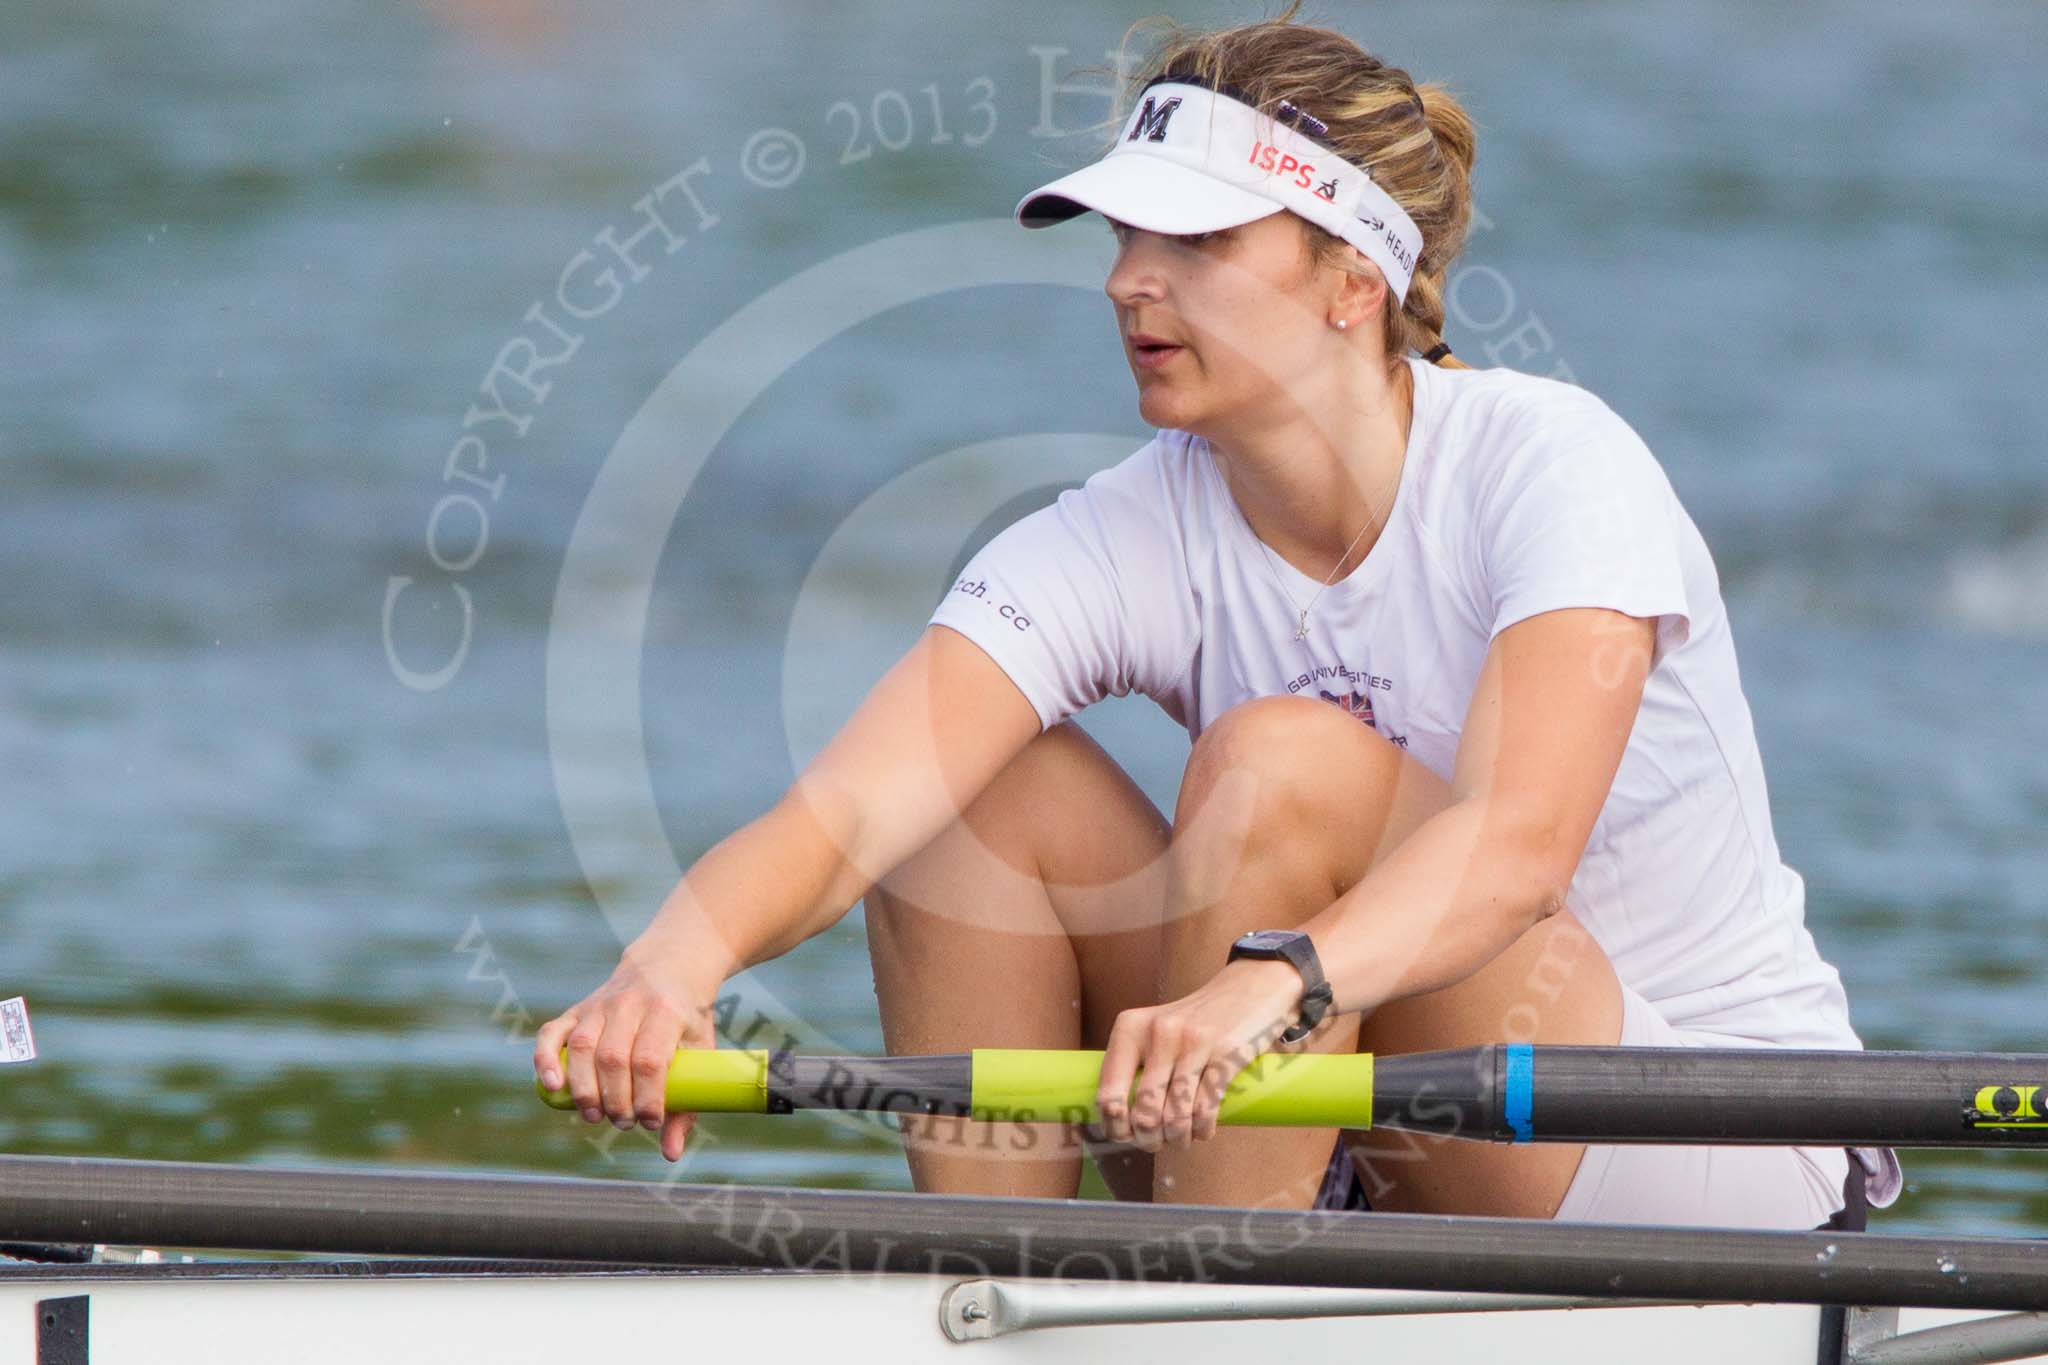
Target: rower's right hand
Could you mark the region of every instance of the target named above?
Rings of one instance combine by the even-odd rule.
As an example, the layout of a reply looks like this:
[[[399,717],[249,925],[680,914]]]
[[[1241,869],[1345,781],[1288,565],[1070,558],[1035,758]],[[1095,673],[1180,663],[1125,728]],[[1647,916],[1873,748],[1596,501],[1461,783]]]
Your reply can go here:
[[[677,1047],[706,1048],[716,1046],[708,999],[699,1001],[697,991],[638,958],[629,951],[604,985],[538,1029],[534,1057],[536,1076],[551,1090],[564,1083],[562,1052],[567,1051],[566,1083],[577,1108],[587,1123],[609,1121],[622,1130],[638,1126],[659,1131],[662,1156],[677,1162],[697,1118],[693,1112],[666,1113],[665,1081]]]

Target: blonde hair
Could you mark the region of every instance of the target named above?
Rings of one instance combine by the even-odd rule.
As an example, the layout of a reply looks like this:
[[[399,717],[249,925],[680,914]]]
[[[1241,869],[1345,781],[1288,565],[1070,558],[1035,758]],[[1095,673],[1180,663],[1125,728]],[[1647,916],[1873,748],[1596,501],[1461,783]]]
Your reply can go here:
[[[1404,303],[1383,309],[1383,339],[1390,364],[1414,350],[1447,367],[1464,368],[1443,342],[1445,276],[1464,244],[1472,215],[1470,175],[1476,152],[1476,126],[1455,98],[1442,85],[1415,83],[1406,71],[1383,63],[1346,36],[1331,29],[1292,23],[1301,0],[1295,0],[1275,19],[1225,29],[1190,32],[1161,17],[1140,20],[1125,33],[1124,46],[1151,24],[1167,26],[1159,46],[1133,69],[1120,58],[1118,67],[1131,72],[1110,126],[1119,130],[1144,87],[1163,76],[1192,76],[1213,87],[1231,87],[1233,96],[1270,115],[1285,101],[1328,125],[1321,141],[1367,173],[1407,211],[1422,235],[1423,247]],[[1300,218],[1315,266],[1329,265],[1355,273],[1368,269],[1342,239]]]

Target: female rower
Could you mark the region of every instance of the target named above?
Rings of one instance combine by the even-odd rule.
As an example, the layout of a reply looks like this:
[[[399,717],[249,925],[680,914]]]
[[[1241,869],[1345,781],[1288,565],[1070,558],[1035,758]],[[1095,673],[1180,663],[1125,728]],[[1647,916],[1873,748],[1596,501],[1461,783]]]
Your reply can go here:
[[[863,896],[885,1042],[897,1054],[989,1047],[1102,1048],[1103,1175],[1120,1198],[1784,1227],[1856,1217],[1867,1171],[1897,1183],[1889,1153],[1783,1148],[1500,1146],[1372,1131],[1216,1129],[1221,1091],[1250,1056],[1271,1047],[1392,1053],[1486,1043],[1859,1047],[1839,979],[1804,928],[1802,879],[1781,862],[1716,571],[1699,533],[1638,435],[1596,396],[1556,379],[1457,365],[1442,342],[1444,280],[1470,222],[1474,126],[1455,100],[1289,11],[1274,22],[1168,37],[1132,79],[1128,115],[1103,159],[1024,198],[1016,218],[1030,228],[1097,211],[1120,248],[1105,283],[1154,441],[991,540],[939,604],[926,631],[774,807],[698,859],[602,987],[539,1030],[534,1065],[549,1085],[565,1078],[586,1119],[657,1128],[675,1160],[694,1116],[664,1113],[661,1080],[676,1045],[711,1046],[708,1008],[725,978],[821,932]],[[953,1120],[905,1122],[912,1174],[921,1191],[1073,1196],[1081,1149]],[[1194,739],[1171,821],[1069,717],[1099,699],[1136,690],[1156,700]]]

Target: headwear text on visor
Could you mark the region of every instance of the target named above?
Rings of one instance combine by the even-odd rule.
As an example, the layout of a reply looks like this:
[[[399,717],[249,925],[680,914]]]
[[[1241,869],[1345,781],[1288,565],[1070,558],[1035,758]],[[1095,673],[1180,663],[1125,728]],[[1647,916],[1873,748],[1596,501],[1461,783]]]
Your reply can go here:
[[[1380,269],[1395,297],[1404,301],[1422,245],[1421,233],[1406,212],[1369,174],[1296,125],[1322,130],[1323,123],[1283,102],[1276,117],[1187,76],[1167,76],[1146,86],[1114,147],[1101,160],[1035,190],[1018,203],[1014,218],[1026,228],[1050,226],[1091,210],[1149,231],[1177,235],[1209,232],[1240,225],[1286,208],[1354,246]]]

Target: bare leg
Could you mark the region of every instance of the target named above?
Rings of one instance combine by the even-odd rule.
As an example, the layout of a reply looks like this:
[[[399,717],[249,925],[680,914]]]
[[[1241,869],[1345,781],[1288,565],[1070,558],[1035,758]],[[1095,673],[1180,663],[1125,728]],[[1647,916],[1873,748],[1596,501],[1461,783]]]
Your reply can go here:
[[[1478,973],[1452,987],[1384,1005],[1365,1023],[1359,1049],[1389,1054],[1501,1042],[1613,1045],[1620,1037],[1622,1008],[1618,981],[1603,950],[1568,909],[1535,926]],[[1376,1130],[1349,1134],[1355,1165],[1374,1209],[1393,1212],[1472,1213],[1549,1218],[1553,1216],[1576,1173],[1584,1148],[1568,1144],[1510,1145]]]
[[[1019,754],[955,823],[885,878],[867,897],[867,929],[886,1046],[894,1054],[927,1054],[990,1046],[1061,1048],[1101,1047],[1118,1012],[1155,1001],[1168,829],[1165,819],[1114,761],[1080,727],[1065,723],[1046,732]],[[919,1191],[1069,1197],[1077,1193],[1082,1149],[1075,1128],[926,1118],[905,1123],[906,1152]],[[1118,1147],[1097,1153],[1105,1180],[1120,1198],[1149,1198],[1151,1157]]]
[[[1296,925],[1322,910],[1450,799],[1443,780],[1339,708],[1301,698],[1264,698],[1234,709],[1205,731],[1190,759],[1176,815],[1165,949],[1166,998],[1192,991],[1224,964],[1230,942],[1247,929]],[[1308,1040],[1310,1050],[1406,1051],[1498,1040],[1519,1021],[1540,1041],[1612,1043],[1620,1031],[1620,991],[1604,955],[1568,914],[1540,924],[1487,968],[1456,986],[1382,1007],[1361,1025],[1356,1015],[1331,1021]],[[1359,1149],[1376,1207],[1436,1210],[1448,1202],[1473,1211],[1549,1216],[1578,1166],[1578,1147],[1510,1148],[1442,1140],[1403,1160],[1419,1146],[1395,1135],[1375,1134]],[[1336,1131],[1227,1129],[1187,1149],[1166,1148],[1154,1159],[1156,1200],[1304,1207],[1314,1199]],[[1524,1009],[1531,982],[1542,981],[1541,1009]]]
[[[1191,757],[1172,829],[1116,765],[1077,726],[1058,726],[1025,749],[955,824],[888,877],[868,899],[868,927],[886,1043],[892,1052],[931,1053],[981,1046],[1100,1047],[1117,1012],[1191,991],[1222,965],[1230,942],[1246,929],[1297,924],[1324,908],[1449,799],[1444,781],[1338,708],[1300,698],[1265,698],[1235,709],[1208,729]],[[1504,1040],[1613,1044],[1620,1032],[1619,988],[1604,955],[1569,913],[1547,919],[1465,983],[1381,1007],[1368,1018],[1334,1020],[1307,1042],[1312,1050],[1412,1051]],[[1375,1208],[1550,1216],[1577,1169],[1578,1146],[1508,1147],[1383,1132],[1350,1136]],[[1226,1130],[1186,1151],[1128,1152],[1101,1164],[1118,1197],[1303,1208],[1314,1199],[1335,1130]],[[1078,1186],[1079,1149],[1066,1129],[935,1120],[910,1125],[906,1139],[919,1190],[1070,1197]]]

